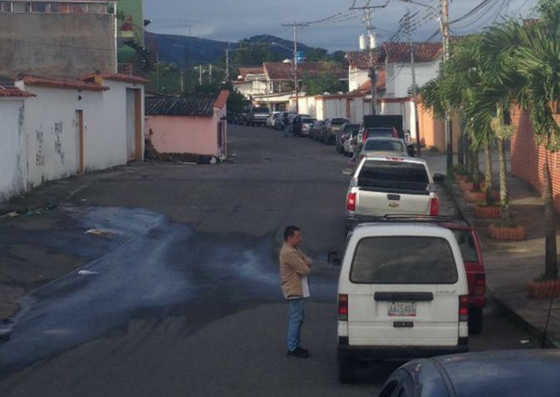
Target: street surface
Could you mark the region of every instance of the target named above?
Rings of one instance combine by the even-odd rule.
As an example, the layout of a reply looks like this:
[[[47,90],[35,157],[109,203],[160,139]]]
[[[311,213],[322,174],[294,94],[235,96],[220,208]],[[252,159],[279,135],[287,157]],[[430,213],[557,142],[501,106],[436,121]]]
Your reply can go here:
[[[230,126],[230,162],[218,165],[199,165],[164,163],[142,163],[67,182],[78,186],[68,200],[52,211],[26,218],[16,218],[0,222],[0,262],[7,264],[1,279],[32,291],[23,298],[10,341],[0,344],[0,396],[283,396],[372,396],[398,363],[372,364],[357,371],[357,383],[343,386],[337,382],[336,341],[336,288],[339,268],[326,262],[328,251],[343,249],[345,195],[349,177],[342,173],[348,161],[335,152],[335,148],[300,138],[284,138],[282,133],[264,128]],[[314,260],[311,287],[302,338],[312,357],[308,360],[287,359],[285,346],[288,310],[280,291],[277,258],[283,228],[292,223],[303,228],[303,248]],[[470,337],[472,351],[536,347],[539,341],[504,315],[491,300],[485,311],[484,333]],[[442,213],[454,213],[452,201],[442,192]],[[55,275],[66,275],[46,284],[39,279],[52,280]],[[85,234],[94,228],[102,234]]]

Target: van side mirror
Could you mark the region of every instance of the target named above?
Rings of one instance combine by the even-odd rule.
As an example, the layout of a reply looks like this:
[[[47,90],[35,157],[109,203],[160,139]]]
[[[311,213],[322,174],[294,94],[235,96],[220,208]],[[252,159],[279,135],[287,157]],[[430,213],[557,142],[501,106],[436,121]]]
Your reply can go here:
[[[437,173],[435,175],[434,173],[433,179],[435,183],[444,183],[446,178],[445,177],[443,174]]]

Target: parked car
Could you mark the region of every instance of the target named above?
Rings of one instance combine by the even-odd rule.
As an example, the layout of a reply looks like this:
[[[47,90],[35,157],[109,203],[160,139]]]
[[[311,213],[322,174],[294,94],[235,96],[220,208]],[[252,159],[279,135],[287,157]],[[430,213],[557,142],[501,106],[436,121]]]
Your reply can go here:
[[[328,118],[325,122],[325,127],[322,132],[320,141],[328,145],[336,143],[336,135],[341,128],[346,123],[350,122],[350,120],[346,118]]]
[[[318,140],[322,129],[324,124],[324,121],[320,120],[316,120],[310,129],[308,137],[309,139]]]
[[[302,117],[302,128],[301,135],[304,136],[308,137],[310,133],[310,131],[312,127],[317,120],[315,118],[309,117]]]
[[[393,127],[373,127],[369,128],[361,128],[358,139],[363,144],[365,144],[366,140],[373,137],[388,137],[399,138],[397,130]]]
[[[381,138],[381,137],[368,138],[363,146],[359,156],[359,159],[370,156],[399,156],[408,157],[407,145],[403,139],[388,137]]]
[[[379,220],[382,221],[412,223],[433,223],[450,229],[454,234],[462,254],[464,264],[467,276],[469,295],[469,333],[476,334],[481,333],[483,326],[483,309],[487,303],[486,294],[486,283],[485,270],[479,238],[476,229],[464,220],[448,216],[401,215],[388,215]]]
[[[357,129],[352,131],[349,137],[349,138],[344,141],[344,153],[349,156],[353,156],[355,148],[357,149],[359,147],[358,138],[359,130]]]
[[[274,129],[278,130],[282,130],[284,127],[284,118],[286,118],[287,117],[289,113],[287,112],[280,112],[277,116],[274,121]]]
[[[560,388],[560,351],[555,349],[543,349],[539,350],[515,350],[468,353],[414,360],[403,365],[392,373],[376,396],[380,397],[486,397],[526,397],[530,396],[547,397],[558,397]]]
[[[246,113],[238,113],[234,118],[234,123],[240,125],[247,125],[248,119],[248,114]]]
[[[280,112],[274,111],[276,112],[272,112],[270,116],[267,118],[266,122],[266,126],[269,128],[273,128],[274,126],[275,118],[277,118]]]
[[[347,122],[341,128],[338,132],[336,136],[336,150],[340,153],[344,153],[344,145],[346,140],[350,138],[352,131],[359,130],[360,126],[359,124],[354,124]]]
[[[448,229],[437,225],[392,223],[380,224],[370,223],[358,226],[348,235],[340,272],[338,287],[338,348],[339,380],[345,383],[353,381],[356,361],[407,359],[468,351],[468,282],[459,246],[453,232]]]
[[[375,220],[388,214],[417,214],[434,216],[439,214],[439,200],[434,183],[434,179],[439,182],[446,178],[440,174],[435,174],[433,179],[427,163],[424,159],[405,157],[398,157],[374,156],[362,159],[351,180],[348,188],[346,209],[347,211],[346,226],[349,231],[357,224]]]
[[[268,107],[260,106],[255,106],[250,108],[248,115],[248,123],[253,126],[258,125],[266,125],[266,121],[270,116],[270,112]]]

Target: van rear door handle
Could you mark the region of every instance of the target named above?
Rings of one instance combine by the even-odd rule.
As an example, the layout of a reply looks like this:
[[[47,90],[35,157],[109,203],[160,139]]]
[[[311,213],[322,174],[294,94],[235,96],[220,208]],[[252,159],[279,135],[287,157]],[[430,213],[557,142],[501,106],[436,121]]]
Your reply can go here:
[[[432,292],[374,292],[374,301],[388,301],[392,302],[399,301],[433,301],[434,297]]]
[[[387,199],[390,200],[399,201],[400,199],[400,195],[396,194],[387,194]]]

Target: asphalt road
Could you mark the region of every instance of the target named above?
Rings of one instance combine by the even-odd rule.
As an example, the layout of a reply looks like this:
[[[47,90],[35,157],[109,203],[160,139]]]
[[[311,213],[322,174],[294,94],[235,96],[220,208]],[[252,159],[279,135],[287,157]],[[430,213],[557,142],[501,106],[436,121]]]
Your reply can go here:
[[[230,126],[230,163],[215,165],[145,163],[110,171],[97,178],[86,179],[67,204],[44,216],[0,224],[0,260],[13,256],[12,247],[35,247],[56,264],[57,258],[81,258],[71,263],[83,266],[41,287],[24,297],[10,341],[0,344],[0,395],[5,396],[298,396],[371,396],[397,364],[373,364],[359,370],[357,383],[343,386],[337,382],[336,343],[336,288],[338,267],[327,264],[328,251],[343,248],[344,199],[349,178],[342,173],[347,160],[335,153],[334,147],[298,138],[284,138],[282,134],[268,129]],[[285,345],[288,310],[279,288],[276,258],[284,226],[297,223],[304,232],[303,248],[314,259],[312,288],[302,340],[311,353],[310,360],[287,359]],[[481,335],[471,336],[471,351],[536,347],[537,341],[497,309],[491,300],[485,312],[485,329]],[[109,231],[102,237],[83,234],[93,228]],[[443,212],[453,212],[452,203],[442,195]]]

